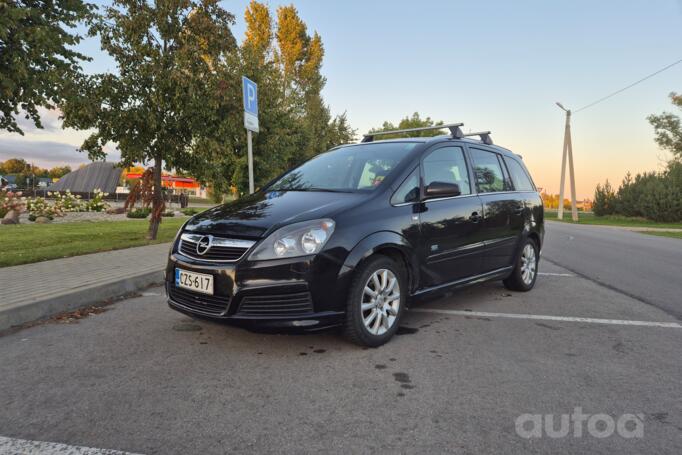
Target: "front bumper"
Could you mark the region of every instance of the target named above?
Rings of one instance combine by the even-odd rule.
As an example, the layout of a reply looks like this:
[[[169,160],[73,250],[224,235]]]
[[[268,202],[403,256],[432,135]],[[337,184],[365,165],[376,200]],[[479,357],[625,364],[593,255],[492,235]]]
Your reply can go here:
[[[340,325],[344,318],[346,278],[339,277],[341,262],[330,255],[322,255],[279,260],[251,262],[243,260],[233,263],[207,263],[195,260],[175,251],[170,256],[166,270],[166,289],[169,307],[186,314],[223,321],[255,329],[281,329],[316,330]],[[176,287],[174,282],[175,268],[214,275],[214,296],[206,295]]]

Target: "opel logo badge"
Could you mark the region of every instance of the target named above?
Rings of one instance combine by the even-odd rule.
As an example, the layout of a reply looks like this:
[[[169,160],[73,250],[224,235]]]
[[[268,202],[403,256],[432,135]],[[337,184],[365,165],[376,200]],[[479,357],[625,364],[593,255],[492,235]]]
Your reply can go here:
[[[206,236],[201,237],[197,243],[196,246],[196,250],[197,254],[202,255],[203,255],[210,249],[212,242],[212,236],[208,235],[204,235]]]

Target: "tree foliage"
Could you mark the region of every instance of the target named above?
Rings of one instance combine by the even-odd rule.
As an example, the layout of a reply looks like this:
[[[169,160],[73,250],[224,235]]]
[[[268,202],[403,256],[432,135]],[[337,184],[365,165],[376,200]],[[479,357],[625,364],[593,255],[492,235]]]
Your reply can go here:
[[[90,34],[99,35],[103,48],[117,61],[118,73],[107,73],[84,76],[72,88],[72,94],[63,106],[64,126],[95,130],[80,147],[93,159],[105,158],[104,146],[108,143],[115,143],[121,153],[122,165],[129,166],[136,162],[154,162],[154,208],[161,205],[161,167],[194,170],[206,164],[201,159],[205,143],[217,140],[229,128],[223,114],[237,110],[238,85],[235,79],[220,73],[215,69],[229,60],[237,45],[230,28],[235,17],[220,7],[217,0],[159,0],[152,2],[133,0],[114,0],[111,5],[103,8],[102,16],[92,26]],[[160,218],[152,216],[148,238],[155,238]],[[155,209],[151,213],[161,213]]]
[[[404,129],[417,128],[443,125],[444,121],[435,121],[428,117],[422,119],[418,112],[414,112],[411,116],[406,116],[405,118],[401,119],[397,126],[389,121],[384,122],[381,127],[371,129],[370,133],[389,131],[400,129]],[[415,137],[431,137],[444,134],[443,130],[433,129],[435,130],[429,130],[410,133],[410,136]],[[405,136],[401,134],[392,134],[388,135],[382,135],[380,139],[391,139],[403,137]]]
[[[24,115],[26,119],[34,122],[37,127],[42,128],[38,107],[52,108],[62,100],[62,88],[81,72],[80,62],[89,58],[72,49],[81,41],[81,36],[72,32],[73,28],[82,21],[88,18],[94,9],[92,5],[80,0],[0,0],[0,130],[24,134],[17,122],[17,115]]]
[[[682,160],[682,122],[679,116],[669,112],[665,112],[659,115],[650,115],[647,119],[654,128],[655,136],[655,140],[660,147],[671,152],[674,159]],[[672,92],[670,96],[672,103],[682,110],[682,95]]]

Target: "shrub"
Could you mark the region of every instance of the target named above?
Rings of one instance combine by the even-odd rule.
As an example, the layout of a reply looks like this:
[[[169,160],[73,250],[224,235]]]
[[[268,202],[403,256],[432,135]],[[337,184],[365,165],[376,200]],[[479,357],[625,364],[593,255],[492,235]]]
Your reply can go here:
[[[127,214],[128,219],[129,218],[136,218],[143,219],[148,217],[151,212],[151,208],[138,208],[136,209],[130,210]]]
[[[170,211],[166,211],[161,214],[162,217],[174,217],[175,215],[175,213],[174,212],[169,210]]]
[[[98,188],[94,192],[94,197],[85,203],[84,207],[86,211],[100,212],[104,211],[110,207],[108,203],[104,202],[103,198],[109,194],[103,192]]]
[[[0,190],[0,219],[4,217],[9,211],[13,210],[19,213],[23,212],[26,204],[26,198],[22,196],[22,192],[13,192],[5,190]]]
[[[593,210],[595,215],[600,216],[614,214],[616,209],[616,196],[608,179],[604,185],[597,184],[594,197]]]
[[[29,212],[29,221],[35,221],[35,218],[42,216],[52,220],[55,216],[61,216],[62,214],[56,210],[54,206],[49,205],[49,204],[44,198],[40,197],[30,198],[27,201],[27,209]]]
[[[182,213],[187,216],[192,216],[197,214],[203,211],[197,208],[186,208],[181,210]]]
[[[82,205],[81,196],[77,195],[73,195],[70,190],[66,190],[64,194],[57,192],[48,193],[48,195],[51,195],[55,197],[54,208],[59,212],[76,212],[81,211]]]
[[[602,186],[597,184],[593,209],[597,216],[612,214],[646,218],[654,221],[667,222],[682,221],[682,161],[671,161],[665,171],[637,174],[634,179],[628,172],[617,192],[613,191],[608,181]]]

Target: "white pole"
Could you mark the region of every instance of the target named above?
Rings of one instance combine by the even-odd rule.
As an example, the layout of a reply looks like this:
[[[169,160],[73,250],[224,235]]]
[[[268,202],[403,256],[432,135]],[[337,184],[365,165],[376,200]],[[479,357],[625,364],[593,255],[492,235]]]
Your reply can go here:
[[[563,219],[563,209],[564,211],[563,202],[564,198],[565,176],[566,162],[568,150],[568,146],[570,127],[570,111],[566,110],[566,115],[565,132],[562,159],[561,169],[560,190],[558,205],[558,212],[557,217],[559,220]]]
[[[570,126],[570,117],[571,113],[569,110],[567,113],[567,131],[568,141],[567,145],[569,165],[569,170],[571,190],[571,197],[572,221],[578,221],[578,216],[576,200],[576,195],[575,180],[573,159],[572,148],[572,142]]]
[[[252,140],[252,131],[247,129],[248,156],[248,162],[249,184],[249,194],[254,193],[254,186],[253,167],[253,163]]]

